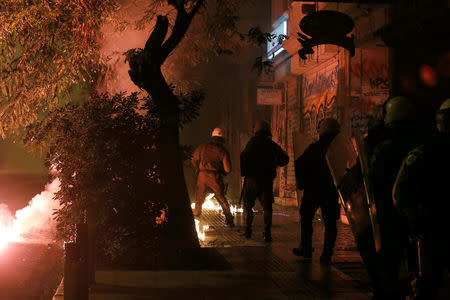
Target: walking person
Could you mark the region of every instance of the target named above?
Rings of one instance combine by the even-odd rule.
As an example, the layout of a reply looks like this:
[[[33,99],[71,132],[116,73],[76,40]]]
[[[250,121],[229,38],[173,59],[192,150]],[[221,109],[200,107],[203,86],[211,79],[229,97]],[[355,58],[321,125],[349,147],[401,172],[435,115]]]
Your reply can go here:
[[[228,151],[224,146],[225,140],[223,136],[223,132],[221,128],[215,128],[212,133],[212,137],[208,142],[197,147],[193,154],[191,161],[195,171],[198,175],[197,180],[195,196],[194,218],[200,218],[203,203],[205,199],[206,188],[211,189],[222,208],[222,210],[225,216],[225,221],[228,226],[234,227],[234,219],[230,211],[230,207],[225,195],[225,185],[223,179],[224,176],[231,172],[231,166],[230,155]]]
[[[269,123],[264,121],[260,121],[255,124],[254,135],[247,144],[240,156],[241,175],[245,177],[245,182],[243,190],[244,208],[246,219],[246,228],[245,235],[248,240],[252,235],[252,225],[254,216],[253,209],[257,197],[263,207],[264,215],[264,231],[263,235],[266,242],[272,242],[271,228],[272,224],[272,205],[274,201],[273,190],[273,182],[276,177],[276,167],[288,165],[289,157],[281,147],[273,141]]]
[[[295,162],[295,171],[298,189],[305,190],[300,209],[301,223],[301,241],[299,247],[293,249],[293,255],[302,256],[306,259],[311,259],[313,250],[312,245],[312,238],[313,230],[312,221],[317,210],[320,206],[325,228],[325,235],[322,255],[320,259],[321,264],[330,265],[337,234],[337,227],[336,222],[340,215],[340,206],[338,200],[338,194],[332,177],[326,162],[326,154],[329,146],[340,130],[340,126],[336,120],[331,118],[325,118],[319,122],[318,126],[319,136],[319,140],[311,144],[299,158]]]

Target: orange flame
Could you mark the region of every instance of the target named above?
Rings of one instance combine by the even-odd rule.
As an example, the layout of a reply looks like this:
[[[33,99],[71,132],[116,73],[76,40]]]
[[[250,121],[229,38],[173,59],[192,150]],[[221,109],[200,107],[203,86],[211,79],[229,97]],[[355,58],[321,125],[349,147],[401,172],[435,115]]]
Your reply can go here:
[[[210,210],[218,212],[222,212],[222,207],[218,204],[213,202],[212,199],[215,195],[214,193],[210,193],[205,197],[205,201],[202,205],[202,210]],[[201,224],[200,220],[196,219],[195,220],[195,224],[198,237],[203,242],[206,238],[206,231],[209,229],[209,225],[205,225]],[[239,212],[239,213],[243,213],[243,209],[238,207],[234,205],[231,205],[230,208],[231,213],[234,215]],[[195,207],[195,203],[191,203],[191,208],[194,209]]]

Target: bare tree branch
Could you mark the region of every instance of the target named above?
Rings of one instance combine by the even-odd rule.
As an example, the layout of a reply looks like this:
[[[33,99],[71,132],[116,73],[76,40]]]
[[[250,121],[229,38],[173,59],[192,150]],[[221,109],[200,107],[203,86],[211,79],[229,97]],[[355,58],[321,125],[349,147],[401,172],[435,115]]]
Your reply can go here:
[[[144,50],[149,52],[150,53],[155,53],[161,49],[162,44],[164,41],[166,37],[168,31],[168,27],[169,23],[168,18],[164,16],[158,15],[157,20],[155,27],[145,45],[145,46]]]
[[[189,14],[191,17],[192,18],[193,18],[200,8],[204,3],[204,0],[200,0],[196,2],[193,8]]]
[[[177,10],[179,9],[183,9],[185,4],[185,0],[167,0],[168,4],[174,6]]]
[[[162,46],[161,53],[161,64],[166,60],[169,55],[176,47],[181,41],[185,35],[190,25],[193,18],[198,11],[198,10],[204,2],[204,0],[199,0],[195,3],[193,8],[191,12],[189,13],[185,10],[184,5],[185,1],[181,0],[179,1],[175,1],[177,3],[176,7],[177,11],[177,15],[172,33],[171,35]],[[171,0],[169,0],[169,3],[175,2]],[[178,6],[183,3],[182,7]]]

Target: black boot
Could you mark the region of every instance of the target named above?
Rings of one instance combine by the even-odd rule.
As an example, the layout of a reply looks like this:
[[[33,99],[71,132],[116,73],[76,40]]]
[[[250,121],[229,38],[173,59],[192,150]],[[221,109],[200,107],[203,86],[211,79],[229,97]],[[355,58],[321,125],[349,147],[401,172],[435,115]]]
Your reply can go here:
[[[271,231],[269,230],[267,230],[263,233],[264,241],[268,243],[272,242],[272,240]]]
[[[225,223],[231,228],[234,228],[235,226],[234,221],[234,217],[230,214],[228,215],[226,215]]]
[[[314,248],[310,247],[303,247],[301,246],[297,248],[293,248],[292,253],[297,256],[301,256],[305,258],[306,259],[311,259],[312,257],[312,253],[314,250]]]
[[[245,231],[245,234],[244,235],[246,239],[250,239],[252,235],[252,231],[251,227],[247,227]]]
[[[320,258],[320,263],[323,265],[329,265],[333,262],[332,261],[331,259],[332,255],[328,253],[323,253]]]

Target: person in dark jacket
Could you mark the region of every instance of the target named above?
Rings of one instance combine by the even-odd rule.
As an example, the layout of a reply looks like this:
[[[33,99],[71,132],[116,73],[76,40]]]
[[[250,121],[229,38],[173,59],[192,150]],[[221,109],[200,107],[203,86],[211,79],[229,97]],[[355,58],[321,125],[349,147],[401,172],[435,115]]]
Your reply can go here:
[[[258,121],[255,126],[255,134],[247,144],[240,156],[241,175],[245,177],[243,191],[244,207],[246,218],[246,228],[245,235],[247,239],[251,238],[252,233],[253,213],[253,208],[257,196],[261,203],[264,211],[264,238],[267,243],[272,241],[271,231],[272,221],[272,203],[274,202],[273,189],[273,182],[276,176],[276,167],[288,165],[289,157],[281,147],[273,141],[269,123],[262,121]]]
[[[195,199],[194,217],[196,218],[200,217],[203,203],[205,198],[206,188],[211,189],[222,208],[225,217],[226,224],[231,227],[234,227],[234,221],[231,213],[229,204],[225,196],[225,185],[223,180],[223,176],[231,172],[231,166],[230,155],[224,145],[225,140],[223,136],[223,131],[219,128],[214,128],[210,141],[199,146],[195,151],[191,160],[193,167],[198,175],[196,188]]]
[[[339,132],[340,127],[337,121],[331,118],[327,118],[320,121],[318,125],[319,135],[319,140],[311,144],[299,158],[295,162],[295,171],[298,189],[305,190],[300,209],[301,223],[301,240],[299,248],[294,248],[293,253],[298,256],[302,256],[307,259],[312,258],[312,238],[313,230],[312,221],[317,210],[320,206],[324,221],[325,229],[325,234],[323,250],[320,260],[322,264],[330,264],[337,235],[337,227],[336,222],[340,215],[340,208],[338,200],[338,194],[332,177],[326,162],[326,154],[329,146]]]
[[[385,106],[386,113],[384,119],[388,138],[376,146],[370,159],[370,182],[372,186],[373,196],[376,207],[376,215],[380,228],[381,246],[378,252],[381,273],[380,278],[380,290],[376,291],[376,299],[401,299],[400,268],[407,245],[408,235],[406,223],[396,209],[393,202],[392,192],[394,184],[403,160],[407,154],[421,143],[418,126],[416,106],[409,98],[398,96],[389,99]]]
[[[413,282],[413,299],[436,299],[442,284],[443,273],[445,268],[450,269],[450,261],[448,257],[450,250],[450,222],[448,216],[450,209],[448,186],[450,182],[450,98],[441,105],[437,115],[437,132],[427,141],[410,152],[404,160],[401,167],[393,189],[394,202],[401,215],[405,218],[408,225],[408,230],[416,245],[420,245],[414,253],[420,257],[420,267]]]

